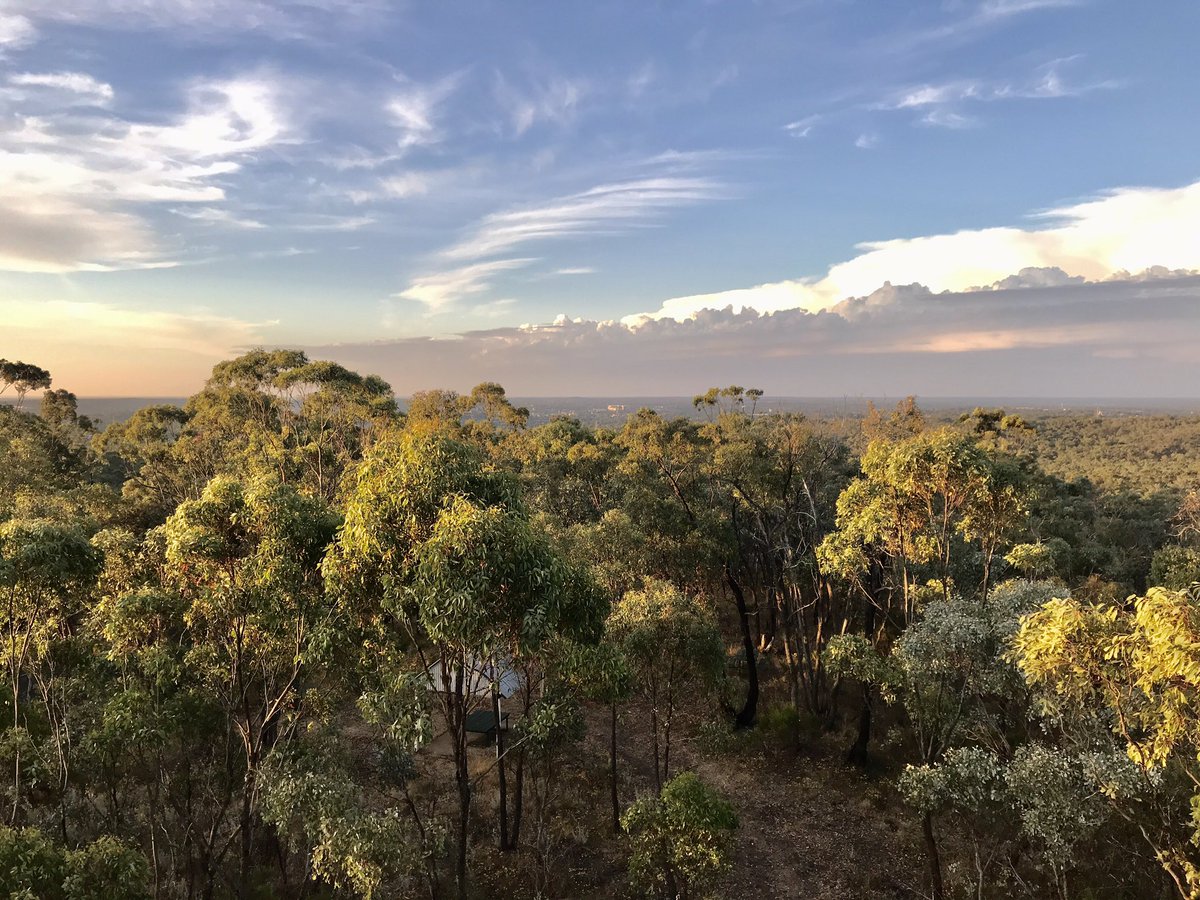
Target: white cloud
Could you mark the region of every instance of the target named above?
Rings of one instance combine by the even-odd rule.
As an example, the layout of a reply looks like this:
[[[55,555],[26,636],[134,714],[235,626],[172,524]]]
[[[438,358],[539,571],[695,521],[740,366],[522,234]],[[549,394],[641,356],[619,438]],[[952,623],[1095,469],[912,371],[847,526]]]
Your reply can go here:
[[[649,223],[672,208],[723,196],[723,186],[709,177],[664,174],[601,185],[585,191],[539,204],[487,215],[467,237],[438,254],[442,261],[451,263],[451,268],[417,278],[396,296],[421,302],[433,309],[443,308],[457,299],[486,291],[494,274],[531,263],[535,258],[490,259],[542,241],[615,234]]]
[[[879,135],[872,133],[862,133],[856,139],[854,143],[855,147],[862,149],[871,149],[877,146],[879,142]]]
[[[164,263],[166,250],[140,215],[146,203],[216,203],[225,200],[227,186],[245,162],[267,148],[293,139],[279,84],[273,77],[261,73],[220,81],[195,83],[188,93],[186,109],[163,123],[129,121],[111,113],[79,111],[68,96],[57,105],[40,97],[35,114],[16,108],[6,129],[0,125],[0,269],[37,272],[108,269]],[[92,83],[85,74],[60,73],[50,77],[31,75],[24,86],[86,87]],[[214,223],[217,213],[200,213]]]
[[[416,172],[408,172],[381,179],[380,188],[384,195],[388,197],[401,199],[428,193],[431,185],[431,180],[428,174]]]
[[[529,258],[514,258],[479,262],[419,277],[413,280],[407,288],[395,295],[398,298],[421,303],[431,311],[438,311],[464,297],[481,293],[490,287],[493,276],[502,272],[526,266],[536,260]]]
[[[1200,372],[1194,347],[1200,339],[1200,275],[1191,277],[1045,286],[967,294],[933,292],[919,284],[884,287],[817,313],[793,308],[761,316],[752,310],[708,309],[685,321],[654,320],[632,325],[559,316],[552,324],[504,327],[458,334],[446,339],[417,338],[312,348],[312,354],[379,373],[402,393],[436,386],[463,389],[484,380],[499,380],[515,396],[641,394],[651,381],[661,394],[689,394],[713,384],[754,384],[778,395],[837,396],[864,394],[1002,395],[1125,396],[1182,393]]]
[[[393,92],[385,107],[389,119],[399,132],[397,143],[400,154],[414,147],[437,143],[442,137],[437,121],[441,105],[457,87],[460,79],[460,75],[453,75],[431,83],[420,83],[406,79]]]
[[[239,229],[254,230],[267,228],[266,224],[255,219],[237,216],[228,210],[214,207],[202,207],[194,209],[182,208],[171,209],[172,212],[187,219],[214,225],[226,226]]]
[[[533,83],[523,90],[514,87],[503,75],[497,74],[495,88],[496,101],[507,111],[510,126],[514,134],[519,137],[541,121],[562,125],[570,123],[578,112],[579,104],[590,88],[585,81],[560,77],[554,77],[544,81]]]
[[[113,88],[109,84],[99,81],[87,73],[71,72],[54,72],[52,73],[18,73],[9,77],[8,84],[20,87],[44,88],[76,95],[83,101],[98,105],[106,105],[112,101],[114,96]]]
[[[626,317],[632,323],[645,317],[686,319],[703,309],[752,308],[761,312],[797,308],[812,310],[827,309],[847,297],[867,295],[884,282],[896,284],[921,283],[936,291],[964,291],[1001,280],[1024,269],[1058,268],[1068,275],[1097,282],[1123,272],[1136,272],[1158,266],[1182,270],[1200,269],[1200,244],[1194,238],[1200,231],[1200,182],[1174,189],[1126,188],[1103,193],[1096,198],[1039,213],[1035,218],[1048,223],[1042,228],[999,227],[860,244],[860,255],[830,268],[826,275],[715,293],[669,299],[656,312]]]
[[[5,12],[0,14],[0,47],[6,34],[14,33],[22,44],[36,39],[37,23],[81,25],[116,30],[177,29],[191,38],[204,37],[211,33],[235,31],[255,31],[271,37],[286,39],[321,36],[332,25],[367,20],[385,11],[387,6],[378,0],[199,0],[12,0],[5,0]]]
[[[936,84],[923,84],[901,88],[885,100],[872,104],[871,108],[881,110],[912,110],[924,113],[920,121],[925,124],[949,128],[962,128],[977,124],[975,119],[959,111],[965,105],[1000,101],[1054,99],[1077,97],[1099,90],[1117,88],[1119,83],[1111,80],[1077,83],[1069,82],[1062,72],[1062,68],[1082,58],[1077,55],[1053,60],[1037,68],[1030,77],[1022,81],[986,81],[975,79],[959,79]]]
[[[798,138],[806,138],[810,136],[822,116],[813,114],[792,122],[784,126],[784,130],[788,132],[791,136]]]
[[[546,203],[489,215],[468,238],[445,251],[445,257],[452,259],[469,259],[507,252],[518,246],[543,240],[612,233],[646,221],[674,207],[717,198],[723,194],[721,184],[708,177],[653,176],[602,185]]]
[[[36,30],[32,22],[26,17],[0,11],[0,57],[5,47],[20,48],[32,42],[36,36]]]

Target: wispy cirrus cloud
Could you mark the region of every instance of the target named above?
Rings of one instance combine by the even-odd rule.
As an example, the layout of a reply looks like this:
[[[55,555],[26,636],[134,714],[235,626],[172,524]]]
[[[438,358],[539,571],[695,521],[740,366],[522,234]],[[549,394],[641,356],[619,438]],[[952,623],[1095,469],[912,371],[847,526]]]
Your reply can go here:
[[[712,177],[697,174],[667,173],[647,175],[605,184],[540,203],[488,214],[458,242],[445,249],[436,257],[444,266],[414,280],[395,297],[424,304],[430,310],[440,310],[460,299],[488,291],[495,275],[536,262],[538,256],[509,257],[516,251],[546,242],[613,235],[652,224],[672,209],[729,195],[726,186]]]
[[[498,103],[507,113],[509,127],[514,136],[520,137],[536,125],[545,122],[561,125],[569,124],[578,114],[581,102],[592,88],[586,80],[554,76],[543,79],[532,79],[525,86],[517,86],[502,74],[498,72],[495,77],[494,95]]]
[[[1111,79],[1083,82],[1070,81],[1062,72],[1065,67],[1082,58],[1078,55],[1053,60],[1037,68],[1031,77],[1023,80],[1000,80],[964,79],[908,86],[895,91],[885,99],[869,105],[871,109],[891,111],[913,111],[921,114],[920,123],[949,128],[962,128],[978,124],[978,119],[962,110],[972,105],[1002,101],[1058,99],[1082,96],[1096,91],[1118,88],[1120,83]]]
[[[951,15],[946,19],[906,32],[889,33],[881,44],[883,51],[891,54],[905,54],[921,50],[932,44],[962,43],[979,38],[1015,20],[1028,15],[1085,6],[1090,0],[983,0],[979,2],[953,5]]]
[[[453,75],[431,83],[420,83],[405,78],[386,103],[386,113],[398,132],[397,144],[401,152],[414,147],[435,143],[442,138],[436,121],[444,100],[458,87],[459,75]]]
[[[40,0],[5,0],[5,8],[0,14],[0,48],[7,42],[24,46],[38,39],[40,25],[85,26],[115,31],[156,30],[175,30],[192,40],[230,32],[255,32],[274,39],[322,38],[330,27],[369,20],[385,13],[388,6],[381,0],[216,0],[61,0],[51,3]]]
[[[438,311],[464,298],[482,293],[490,288],[493,278],[499,273],[523,267],[537,260],[533,258],[510,258],[469,264],[447,269],[416,278],[396,296],[402,299],[418,302],[431,311]]]
[[[44,89],[68,95],[68,100],[75,97],[79,102],[99,105],[107,105],[113,100],[114,94],[112,86],[85,73],[75,72],[52,72],[44,73],[27,72],[11,75],[7,81],[8,85],[20,88]]]

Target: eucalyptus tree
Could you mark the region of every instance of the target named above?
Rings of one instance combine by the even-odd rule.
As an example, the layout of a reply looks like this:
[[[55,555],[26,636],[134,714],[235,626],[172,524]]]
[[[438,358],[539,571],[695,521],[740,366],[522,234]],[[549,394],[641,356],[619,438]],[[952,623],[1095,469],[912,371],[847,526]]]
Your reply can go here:
[[[633,689],[633,672],[621,646],[619,634],[609,632],[599,644],[591,645],[572,644],[566,656],[564,667],[566,680],[584,698],[607,705],[609,709],[609,771],[612,826],[614,833],[620,833],[620,808],[618,762],[618,729],[619,707],[631,698]]]
[[[468,770],[466,721],[469,712],[486,701],[480,685],[490,685],[505,667],[534,662],[553,636],[597,639],[604,610],[603,597],[586,573],[554,552],[547,537],[530,520],[518,498],[515,479],[488,467],[481,448],[450,436],[448,429],[422,427],[389,434],[374,445],[355,473],[347,501],[344,524],[324,566],[330,589],[349,603],[374,652],[370,665],[410,667],[413,655],[419,660],[419,671],[440,706],[453,749],[459,810],[455,870],[460,897],[467,890],[467,844],[473,784]],[[507,815],[501,814],[502,828],[508,828]]]
[[[55,645],[68,635],[85,604],[101,566],[103,558],[80,529],[46,522],[13,520],[0,526],[0,639],[4,640],[0,651],[8,676],[11,707],[11,729],[7,737],[12,756],[13,774],[9,822],[20,822],[23,812],[22,761],[32,743],[27,700]]]
[[[273,471],[281,481],[300,483],[329,500],[335,495],[340,474],[349,463],[360,457],[364,446],[380,428],[398,416],[390,387],[376,376],[362,376],[332,362],[310,360],[297,350],[254,351],[216,365],[203,390],[188,402],[189,427],[180,448],[192,464],[207,467],[209,475],[231,470],[219,464],[229,461],[229,450],[241,451],[242,464],[256,471]],[[219,442],[226,454],[215,454],[214,442]]]
[[[436,656],[448,723],[457,748],[460,807],[460,855],[465,853],[466,824],[471,796],[466,763],[466,715],[471,704],[470,692],[480,661],[487,661],[488,680],[495,684],[503,667],[535,660],[554,637],[596,641],[605,609],[605,600],[585,572],[573,567],[553,551],[546,536],[533,527],[521,508],[499,504],[486,506],[458,497],[448,502],[426,541],[420,546],[412,593],[421,630]],[[505,787],[501,778],[501,846],[509,848]],[[500,772],[504,771],[504,747],[500,747]],[[526,665],[526,684],[533,673]]]
[[[679,704],[691,694],[712,689],[718,682],[724,670],[724,649],[713,613],[694,597],[665,581],[648,578],[644,589],[627,593],[613,608],[606,625],[606,638],[619,646],[631,671],[634,689],[649,705],[655,780],[658,788],[669,778],[672,729]]]
[[[1091,604],[1068,598],[1050,599],[1023,621],[1014,642],[1014,658],[1028,681],[1037,691],[1045,712],[1070,725],[1096,710],[1107,711],[1106,721],[1137,775],[1127,779],[1116,766],[1096,772],[1096,786],[1120,815],[1134,822],[1181,898],[1200,897],[1200,855],[1196,850],[1200,835],[1200,718],[1194,698],[1200,685],[1200,600],[1195,586],[1187,590],[1151,589],[1121,605]]]
[[[834,437],[817,432],[802,416],[770,414],[753,417],[737,408],[721,413],[702,430],[712,449],[706,469],[718,488],[713,493],[725,506],[737,554],[727,563],[737,571],[736,585],[753,596],[760,648],[780,652],[784,659],[793,703],[823,717],[829,714],[832,689],[823,667],[822,650],[848,614],[843,599],[835,592],[816,552],[823,538],[833,529],[836,498],[850,477],[845,445]]]
[[[737,614],[747,674],[747,693],[740,709],[733,712],[735,728],[750,728],[756,720],[758,696],[757,654],[752,633],[751,611],[741,577],[729,486],[714,478],[712,438],[701,425],[682,418],[667,420],[645,408],[629,418],[615,441],[624,453],[615,470],[625,483],[619,509],[633,526],[613,533],[635,539],[637,551],[647,562],[646,574],[671,581],[692,591],[729,589]]]
[[[1006,460],[992,457],[969,437],[945,429],[920,433],[903,441],[875,440],[861,459],[862,474],[844,490],[838,500],[837,531],[828,536],[820,552],[829,566],[852,578],[868,571],[873,557],[884,563],[883,597],[876,600],[895,626],[903,627],[917,612],[917,589],[926,580],[946,601],[963,577],[979,571],[982,596],[987,596],[994,557],[1017,535],[1027,513],[1021,472]]]
[[[1009,754],[1015,728],[1028,727],[1027,702],[1023,679],[1008,656],[1009,642],[1020,626],[1021,617],[1066,588],[1050,583],[1010,582],[1000,587],[988,601],[979,596],[941,598],[936,590],[923,606],[920,617],[906,628],[885,653],[867,635],[844,634],[832,639],[826,652],[831,670],[876,687],[885,701],[903,711],[902,723],[915,756],[914,767],[923,772],[941,764],[946,753],[962,746],[980,747],[995,753]],[[934,897],[945,896],[940,848],[935,829],[936,804],[925,798],[914,804],[921,814]]]
[[[0,359],[0,396],[12,387],[17,399],[16,406],[19,410],[27,393],[32,390],[48,389],[53,382],[49,371],[30,363]]]
[[[199,497],[206,481],[194,478],[181,461],[174,448],[190,418],[183,408],[168,404],[157,404],[143,407],[126,420],[112,423],[93,439],[93,449],[102,461],[104,479],[120,490],[131,520],[145,527],[161,524],[181,502]]]
[[[0,892],[9,897],[42,900],[150,900],[149,879],[145,858],[135,850],[106,835],[78,849],[68,849],[55,845],[36,828],[17,829],[0,826]]]
[[[189,664],[227,714],[235,740],[231,752],[240,752],[242,772],[238,826],[241,863],[239,891],[247,891],[259,805],[258,771],[267,751],[290,735],[302,719],[310,675],[337,642],[340,631],[335,607],[323,590],[320,563],[336,527],[336,518],[324,503],[269,479],[245,483],[219,476],[210,483],[199,500],[184,502],[165,525],[167,574],[188,605],[186,615]]]

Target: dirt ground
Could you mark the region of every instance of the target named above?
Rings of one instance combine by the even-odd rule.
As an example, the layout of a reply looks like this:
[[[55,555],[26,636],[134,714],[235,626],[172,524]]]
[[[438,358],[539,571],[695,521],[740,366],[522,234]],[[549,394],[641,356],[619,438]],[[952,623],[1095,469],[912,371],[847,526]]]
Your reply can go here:
[[[920,834],[913,817],[899,806],[883,778],[863,774],[841,763],[844,735],[806,738],[799,747],[768,734],[718,741],[701,739],[702,727],[685,717],[672,744],[672,772],[692,768],[733,803],[739,818],[734,865],[719,895],[730,898],[830,900],[834,898],[915,898],[926,896]],[[634,897],[625,877],[623,839],[612,834],[607,775],[607,710],[588,710],[588,731],[577,757],[564,763],[555,802],[556,815],[547,856],[539,860],[533,853],[502,854],[494,850],[496,787],[490,773],[481,780],[476,796],[476,848],[472,867],[479,897],[545,898],[601,898]],[[623,714],[620,735],[621,804],[625,807],[637,793],[652,790],[653,775],[647,715],[634,705]],[[494,750],[473,750],[479,772],[494,761]]]

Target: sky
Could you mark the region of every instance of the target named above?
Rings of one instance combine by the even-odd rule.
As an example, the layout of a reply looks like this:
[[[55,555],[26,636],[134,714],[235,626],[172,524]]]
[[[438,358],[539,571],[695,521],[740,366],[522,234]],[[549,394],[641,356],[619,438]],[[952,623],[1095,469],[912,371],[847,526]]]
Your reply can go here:
[[[598,4],[524,0],[0,0],[0,356],[38,363],[79,396],[174,396],[196,392],[214,363],[255,346],[291,346],[387,378],[399,393],[499,380],[516,396],[692,394],[714,384],[753,384],[779,396],[1198,396],[1200,388],[1200,120],[1193,63],[1200,8],[1193,0],[913,0],[607,0]]]

